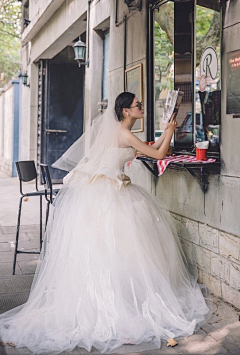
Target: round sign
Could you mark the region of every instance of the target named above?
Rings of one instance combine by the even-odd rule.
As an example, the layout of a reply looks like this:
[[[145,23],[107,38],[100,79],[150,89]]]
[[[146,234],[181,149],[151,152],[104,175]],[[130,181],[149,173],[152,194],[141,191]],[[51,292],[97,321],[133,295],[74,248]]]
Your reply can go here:
[[[204,92],[207,86],[207,80],[205,75],[201,75],[201,76],[199,80],[199,88],[201,92]]]
[[[217,75],[218,71],[218,59],[216,51],[213,47],[209,46],[210,47],[206,47],[201,56],[200,63],[200,76],[205,75],[206,79],[209,75],[212,79],[215,79]]]

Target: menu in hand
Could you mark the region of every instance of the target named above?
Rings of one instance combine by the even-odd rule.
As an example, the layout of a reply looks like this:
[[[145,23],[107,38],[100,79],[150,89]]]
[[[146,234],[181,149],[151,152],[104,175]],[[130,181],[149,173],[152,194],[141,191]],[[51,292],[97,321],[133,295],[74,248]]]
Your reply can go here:
[[[174,112],[178,112],[184,93],[178,89],[179,90],[169,90],[168,93],[164,109],[163,114],[162,122],[165,123],[169,121],[173,113]]]

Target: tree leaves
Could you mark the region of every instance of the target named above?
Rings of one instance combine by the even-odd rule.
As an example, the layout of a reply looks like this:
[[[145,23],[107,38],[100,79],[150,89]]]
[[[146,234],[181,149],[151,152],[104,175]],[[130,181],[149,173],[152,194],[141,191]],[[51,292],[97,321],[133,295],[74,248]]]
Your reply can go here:
[[[0,0],[0,87],[2,87],[12,78],[18,73],[19,69],[20,60],[21,28],[21,3],[16,0]]]

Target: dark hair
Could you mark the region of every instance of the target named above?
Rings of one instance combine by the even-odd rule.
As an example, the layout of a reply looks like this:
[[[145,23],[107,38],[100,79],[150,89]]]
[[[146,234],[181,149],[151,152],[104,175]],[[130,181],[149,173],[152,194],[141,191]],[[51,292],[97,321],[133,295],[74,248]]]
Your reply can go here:
[[[129,108],[131,105],[135,97],[135,94],[128,92],[121,92],[117,97],[115,101],[115,110],[118,120],[118,121],[122,121],[124,117],[123,114],[123,108]]]

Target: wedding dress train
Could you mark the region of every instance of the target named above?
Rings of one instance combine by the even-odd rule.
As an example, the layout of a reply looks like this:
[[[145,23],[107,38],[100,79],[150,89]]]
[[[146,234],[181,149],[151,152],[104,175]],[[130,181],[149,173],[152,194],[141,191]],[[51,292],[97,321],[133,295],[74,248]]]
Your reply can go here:
[[[94,347],[102,352],[122,352],[134,351],[134,346],[127,351],[123,344],[129,342],[138,345],[138,350],[155,349],[160,347],[162,339],[181,337],[190,335],[204,322],[209,312],[199,286],[189,272],[177,235],[168,215],[160,206],[158,200],[148,192],[134,184],[124,175],[113,178],[102,169],[101,173],[91,174],[76,167],[67,177],[64,185],[56,199],[47,230],[40,259],[29,298],[27,303],[0,316],[0,337],[2,341],[16,343],[18,347],[27,347],[36,354],[42,354],[52,351],[57,354],[65,350],[69,351],[78,346],[89,351]],[[112,148],[106,158],[106,171],[114,150],[118,149],[122,168],[126,162],[134,158],[134,150],[130,148]]]

